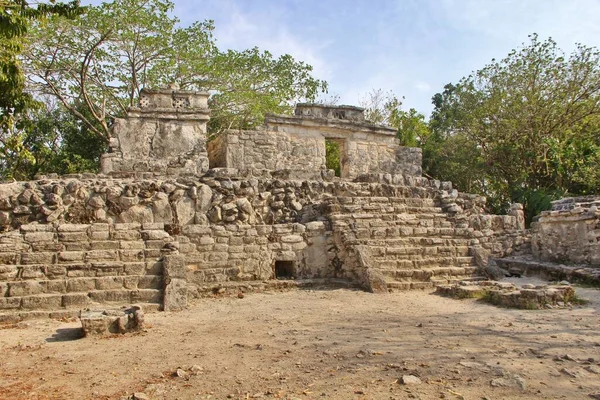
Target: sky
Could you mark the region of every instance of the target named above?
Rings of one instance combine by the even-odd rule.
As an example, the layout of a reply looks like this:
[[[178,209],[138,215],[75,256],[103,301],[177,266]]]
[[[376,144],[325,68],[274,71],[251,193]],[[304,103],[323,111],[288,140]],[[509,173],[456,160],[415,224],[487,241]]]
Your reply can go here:
[[[199,20],[212,19],[215,23],[214,35],[220,48],[244,49],[256,46],[275,55],[290,54],[297,60],[306,62],[314,67],[314,77],[328,81],[330,92],[322,97],[339,96],[339,104],[358,105],[373,88],[389,91],[403,98],[403,109],[414,108],[428,116],[432,110],[431,97],[442,90],[445,83],[455,83],[472,72],[482,68],[494,58],[501,59],[512,49],[522,45],[531,33],[537,33],[542,41],[551,36],[567,54],[579,43],[600,48],[600,0],[276,0],[175,0],[175,14],[184,26]]]

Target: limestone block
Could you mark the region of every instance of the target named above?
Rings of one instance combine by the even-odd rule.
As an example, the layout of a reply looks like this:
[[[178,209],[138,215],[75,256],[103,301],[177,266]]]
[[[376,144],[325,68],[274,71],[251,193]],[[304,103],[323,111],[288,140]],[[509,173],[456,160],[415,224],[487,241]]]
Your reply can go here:
[[[303,242],[304,240],[302,236],[298,235],[285,235],[281,237],[281,242],[286,243],[296,243]]]
[[[94,278],[71,278],[67,280],[67,292],[86,292],[86,293],[90,291],[95,290],[96,284]]]
[[[85,306],[89,304],[90,300],[87,294],[73,293],[69,293],[71,294],[66,294],[62,296],[62,307],[67,308],[80,308]]]
[[[8,293],[10,297],[16,297],[34,295],[44,293],[46,289],[42,282],[36,281],[17,281],[15,282],[10,282],[8,285]]]
[[[219,206],[214,206],[208,211],[207,216],[208,218],[211,222],[216,223],[222,220],[222,216],[221,209]]]
[[[186,271],[185,256],[178,254],[168,254],[163,257],[163,263],[165,282],[169,279],[186,279]]]
[[[187,308],[187,281],[184,279],[172,278],[174,279],[165,279],[166,284],[164,288],[163,311],[179,311],[183,310]]]
[[[167,193],[157,192],[154,196],[152,204],[152,211],[154,215],[154,222],[161,222],[170,224],[174,221],[173,212],[169,200]]]
[[[55,257],[55,253],[45,252],[30,252],[26,253],[21,253],[21,264],[29,265],[32,264],[50,264],[54,263]]]
[[[62,304],[62,295],[51,295],[39,294],[41,295],[26,296],[21,298],[21,308],[28,310],[56,310],[61,308]]]
[[[12,298],[8,297],[6,298],[0,297],[0,310],[4,310],[17,309],[21,307],[21,298]]]
[[[196,205],[194,200],[188,197],[183,197],[175,203],[174,207],[178,222],[180,226],[188,225],[194,223],[194,219],[196,211]]]
[[[141,239],[141,234],[139,231],[135,230],[123,230],[119,231],[114,231],[112,234],[112,240],[127,241],[136,241],[140,239]]]
[[[133,306],[123,310],[92,310],[88,309],[81,312],[79,317],[82,325],[83,336],[98,336],[114,334],[121,334],[139,331],[144,329],[144,314],[140,306]]]
[[[133,206],[126,211],[122,212],[118,217],[119,222],[128,223],[135,222],[140,223],[154,222],[154,215],[151,207],[139,204],[134,206]]]

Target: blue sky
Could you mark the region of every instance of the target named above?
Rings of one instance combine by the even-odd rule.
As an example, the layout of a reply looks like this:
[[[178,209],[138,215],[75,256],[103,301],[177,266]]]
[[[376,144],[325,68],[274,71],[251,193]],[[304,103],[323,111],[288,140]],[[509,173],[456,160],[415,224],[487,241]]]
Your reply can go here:
[[[211,19],[215,21],[215,37],[220,48],[240,49],[257,46],[276,55],[287,53],[314,66],[314,76],[329,81],[329,94],[339,95],[341,104],[357,104],[370,90],[380,88],[405,97],[404,108],[413,107],[427,115],[431,112],[431,96],[443,89],[444,84],[457,81],[474,70],[480,69],[493,58],[501,59],[512,49],[527,41],[527,35],[536,31],[542,39],[552,36],[565,51],[570,52],[576,42],[600,48],[600,0],[307,0],[175,0],[175,14],[185,26],[196,20]]]

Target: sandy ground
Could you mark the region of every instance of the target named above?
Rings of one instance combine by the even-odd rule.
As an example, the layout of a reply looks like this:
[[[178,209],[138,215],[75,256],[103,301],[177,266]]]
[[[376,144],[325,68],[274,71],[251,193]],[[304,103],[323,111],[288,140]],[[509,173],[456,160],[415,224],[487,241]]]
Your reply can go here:
[[[473,300],[456,300],[418,291],[380,295],[348,290],[297,290],[285,292],[248,294],[243,298],[218,298],[199,301],[186,311],[178,313],[159,313],[147,315],[148,328],[145,332],[105,338],[78,338],[78,322],[30,321],[0,330],[0,399],[117,399],[140,391],[151,399],[407,399],[531,399],[587,399],[600,391],[600,290],[578,288],[578,296],[590,299],[589,304],[571,309],[534,311],[502,309]],[[423,383],[411,385],[402,384],[402,375],[416,375]],[[179,368],[185,371],[180,378],[174,374]]]

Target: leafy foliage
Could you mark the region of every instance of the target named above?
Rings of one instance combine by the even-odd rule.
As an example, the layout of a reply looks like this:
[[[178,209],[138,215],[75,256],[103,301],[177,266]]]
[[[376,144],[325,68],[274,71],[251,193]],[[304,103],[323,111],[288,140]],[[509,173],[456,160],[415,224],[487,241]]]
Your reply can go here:
[[[40,92],[54,96],[74,115],[101,138],[108,141],[111,120],[124,114],[129,106],[135,105],[142,87],[158,87],[177,81],[182,89],[195,90],[212,90],[210,105],[213,117],[210,128],[214,134],[229,128],[248,128],[260,123],[267,112],[290,112],[292,102],[302,99],[313,100],[320,91],[327,89],[325,82],[315,79],[310,74],[313,68],[286,55],[275,59],[269,52],[262,52],[256,48],[243,51],[219,51],[212,36],[213,21],[197,22],[187,27],[179,27],[177,18],[172,17],[173,3],[169,0],[116,0],[87,9],[87,13],[72,21],[56,17],[37,25],[26,53],[27,64],[31,85]],[[86,116],[73,105],[81,104],[90,112]]]
[[[331,140],[325,140],[326,152],[326,168],[329,170],[334,170],[336,176],[340,178],[341,174],[340,146],[338,142]]]
[[[507,57],[499,61],[494,60],[482,69],[463,79],[456,85],[446,85],[443,92],[434,96],[433,101],[435,107],[430,124],[433,136],[424,150],[426,171],[440,178],[452,180],[460,189],[486,194],[496,212],[505,210],[511,201],[523,201],[535,209],[547,203],[530,200],[537,196],[548,199],[563,193],[582,194],[598,192],[599,183],[597,170],[600,139],[600,54],[597,49],[578,44],[572,54],[566,56],[551,38],[541,42],[536,35],[531,35],[529,44],[510,52]]]
[[[69,3],[57,3],[52,0],[49,4],[37,2],[36,7],[29,6],[29,2],[21,0],[1,0],[0,5],[0,146],[0,166],[14,165],[14,169],[20,167],[23,162],[31,161],[31,154],[26,151],[27,143],[26,133],[21,130],[28,122],[22,117],[29,109],[33,110],[40,106],[30,94],[24,91],[25,78],[19,58],[23,50],[25,42],[25,37],[32,22],[53,14],[68,17],[73,17],[82,11],[77,0]],[[0,174],[6,177],[13,177],[12,173],[3,169]]]

